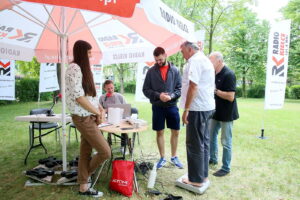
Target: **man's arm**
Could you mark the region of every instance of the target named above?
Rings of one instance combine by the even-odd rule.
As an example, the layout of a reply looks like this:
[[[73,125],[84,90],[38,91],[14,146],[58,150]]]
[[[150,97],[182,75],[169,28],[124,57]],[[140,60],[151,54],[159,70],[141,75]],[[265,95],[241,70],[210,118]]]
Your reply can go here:
[[[122,104],[126,104],[126,102],[125,97],[121,94],[118,95],[118,96],[121,103]]]
[[[221,98],[229,101],[232,102],[234,101],[235,92],[231,91],[230,92],[224,91],[223,91],[216,89],[215,92],[216,95]]]
[[[156,101],[156,100],[160,99],[160,93],[155,91],[151,88],[151,79],[150,70],[149,70],[146,75],[146,76],[143,86],[143,91],[144,95],[152,101]]]
[[[223,99],[227,100],[231,102],[233,102],[235,97],[236,83],[236,78],[234,74],[235,73],[228,73],[225,80],[224,81],[226,86],[226,90],[228,91],[224,91],[217,89],[215,90],[215,94],[219,97]]]
[[[186,98],[185,107],[182,117],[182,120],[184,124],[188,124],[188,120],[187,119],[190,107],[191,104],[196,95],[197,91],[197,86],[194,82],[190,81],[189,84],[189,86]]]
[[[178,70],[177,71],[175,78],[175,88],[173,92],[173,93],[170,94],[170,96],[172,100],[174,99],[178,99],[181,95],[181,89],[182,85],[181,76]]]

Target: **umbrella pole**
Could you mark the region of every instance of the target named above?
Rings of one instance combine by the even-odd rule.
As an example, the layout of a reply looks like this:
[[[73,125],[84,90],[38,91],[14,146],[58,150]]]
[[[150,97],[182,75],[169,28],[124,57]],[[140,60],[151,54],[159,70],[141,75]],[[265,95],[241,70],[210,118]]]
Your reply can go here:
[[[62,155],[63,167],[63,171],[66,171],[67,169],[67,162],[66,157],[67,159],[66,144],[66,107],[65,88],[65,72],[66,62],[67,40],[67,36],[65,33],[66,25],[65,13],[65,9],[63,7],[62,9],[62,26],[63,30],[62,31],[64,34],[60,35],[61,39],[61,56],[62,60],[61,65],[61,83],[62,103]]]

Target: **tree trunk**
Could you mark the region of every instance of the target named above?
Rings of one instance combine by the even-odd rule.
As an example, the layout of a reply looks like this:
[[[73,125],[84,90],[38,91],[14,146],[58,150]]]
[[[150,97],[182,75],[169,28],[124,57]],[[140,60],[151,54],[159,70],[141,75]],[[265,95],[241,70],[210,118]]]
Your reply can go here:
[[[214,29],[213,31],[214,27],[214,6],[212,6],[211,9],[211,14],[210,12],[211,16],[210,23],[209,40],[209,55],[212,51],[213,35]]]
[[[61,88],[61,63],[57,63],[57,76],[58,80],[59,88]],[[59,92],[61,92],[60,90]]]
[[[124,94],[124,66],[123,65],[125,64],[120,64],[119,78],[120,84],[120,93],[123,94]]]
[[[242,95],[245,99],[247,97],[246,92],[246,71],[245,67],[243,67],[242,78]]]

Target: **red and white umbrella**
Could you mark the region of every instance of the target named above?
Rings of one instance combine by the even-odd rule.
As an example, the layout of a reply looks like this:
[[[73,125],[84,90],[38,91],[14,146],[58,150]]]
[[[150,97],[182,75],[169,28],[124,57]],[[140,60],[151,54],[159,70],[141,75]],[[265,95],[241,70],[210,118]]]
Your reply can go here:
[[[137,0],[128,1],[112,0],[59,1],[51,0],[26,0],[33,2],[41,2],[46,4],[31,3],[19,1],[10,9],[12,5],[4,2],[13,2],[9,0],[0,0],[2,12],[0,10],[0,58],[30,61],[35,55],[39,62],[57,63],[61,63],[62,38],[67,40],[67,51],[66,56],[70,62],[72,59],[72,48],[74,43],[79,39],[83,39],[92,44],[93,49],[93,64],[99,64],[101,60],[105,64],[152,61],[152,50],[157,46],[162,46],[167,50],[168,56],[177,52],[181,43],[185,40],[193,38],[194,28],[193,24],[173,11],[159,0],[144,0],[137,4]],[[106,9],[102,10],[116,15],[100,13],[96,11],[102,11],[101,8],[106,8],[105,3],[107,7],[115,5],[116,11]],[[120,17],[115,15],[130,16],[130,18]],[[61,6],[54,6],[49,4],[57,4]],[[90,9],[95,11],[90,11],[83,9]],[[70,7],[60,7],[65,5]],[[136,4],[136,9],[132,11]]]
[[[159,0],[74,0],[70,1],[50,0],[25,0],[21,1],[7,0],[0,0],[0,58],[5,59],[30,61],[35,55],[40,62],[57,63],[62,63],[62,66],[72,60],[72,49],[74,42],[80,39],[88,41],[92,46],[93,57],[92,64],[106,64],[136,62],[143,62],[153,60],[152,51],[157,46],[161,46],[165,48],[169,56],[179,51],[180,44],[186,40],[195,40],[194,35],[194,24],[179,15]],[[61,73],[62,108],[63,142],[63,168],[66,169],[65,124],[65,97],[64,93],[65,87],[64,79],[65,67],[62,67]]]

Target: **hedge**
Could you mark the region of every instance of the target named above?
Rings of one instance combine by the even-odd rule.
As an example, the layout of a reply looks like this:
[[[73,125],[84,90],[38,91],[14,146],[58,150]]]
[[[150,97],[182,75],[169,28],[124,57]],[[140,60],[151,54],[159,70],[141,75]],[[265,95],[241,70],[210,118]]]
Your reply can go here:
[[[300,99],[300,85],[294,85],[290,87],[290,98],[296,99]]]
[[[134,81],[128,81],[130,82],[125,82],[124,85],[124,92],[127,93],[133,93],[134,95],[136,87],[136,82]],[[118,83],[114,83],[115,88],[115,92],[120,92],[120,83],[116,82]]]
[[[247,91],[247,97],[252,98],[264,98],[265,92],[265,85],[252,85]]]
[[[39,79],[38,79],[22,78],[24,79],[16,80],[15,89],[15,93],[16,101],[10,101],[2,100],[0,101],[0,105],[13,104],[11,103],[19,102],[23,102],[38,101],[39,89]],[[46,93],[41,93],[40,97],[40,101],[47,101],[52,100],[53,94],[53,92],[44,92]]]
[[[16,96],[19,101],[22,102],[36,101],[38,100],[39,90],[39,79],[34,79],[24,78],[22,79],[17,81],[16,84]],[[54,92],[44,92],[46,93],[41,93],[40,98],[41,101],[48,101],[52,99],[53,93]]]
[[[242,88],[240,87],[236,87],[236,93],[235,91],[236,98],[241,97],[242,97]]]

